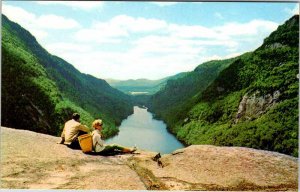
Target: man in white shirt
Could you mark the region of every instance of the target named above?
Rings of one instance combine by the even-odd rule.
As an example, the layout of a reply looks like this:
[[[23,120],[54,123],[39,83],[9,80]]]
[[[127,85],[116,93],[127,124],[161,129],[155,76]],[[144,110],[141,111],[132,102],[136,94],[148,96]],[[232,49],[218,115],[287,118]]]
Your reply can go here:
[[[80,116],[78,113],[74,113],[71,120],[67,121],[64,126],[63,133],[62,131],[61,137],[62,139],[60,143],[68,145],[70,148],[75,149],[81,149],[79,144],[78,137],[79,136],[86,133],[90,132],[90,129],[86,126],[81,124],[80,121]]]

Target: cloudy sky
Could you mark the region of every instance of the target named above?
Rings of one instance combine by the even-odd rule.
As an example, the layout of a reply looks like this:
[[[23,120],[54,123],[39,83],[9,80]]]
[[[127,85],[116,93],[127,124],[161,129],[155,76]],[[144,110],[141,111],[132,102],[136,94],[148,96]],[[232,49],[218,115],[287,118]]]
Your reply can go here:
[[[16,22],[29,31],[37,38],[38,42],[52,54],[59,56],[73,65],[82,72],[104,79],[110,78],[123,80],[141,78],[158,79],[185,71],[190,71],[203,62],[215,59],[230,58],[255,49],[262,44],[264,38],[293,15],[299,12],[298,3],[226,2],[106,2],[84,2],[78,1],[74,2],[60,1],[4,1],[2,11],[10,20]]]

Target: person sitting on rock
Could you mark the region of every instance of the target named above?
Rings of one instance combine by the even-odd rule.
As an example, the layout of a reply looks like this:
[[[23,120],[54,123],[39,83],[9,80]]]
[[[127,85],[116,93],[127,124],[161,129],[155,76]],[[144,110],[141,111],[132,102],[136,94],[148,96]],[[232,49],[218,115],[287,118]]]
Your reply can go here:
[[[61,135],[62,140],[61,140],[60,144],[65,144],[69,147],[73,149],[81,149],[80,144],[79,146],[78,136],[88,133],[91,130],[86,126],[81,124],[80,121],[80,116],[77,112],[72,115],[72,119],[68,121],[65,123],[63,131]]]
[[[93,151],[99,154],[104,155],[112,155],[120,153],[132,153],[137,150],[135,146],[133,149],[131,149],[118,145],[114,144],[109,145],[105,145],[104,142],[101,137],[101,132],[103,124],[102,120],[101,119],[97,119],[92,123],[92,127],[95,129],[92,133],[93,145]]]

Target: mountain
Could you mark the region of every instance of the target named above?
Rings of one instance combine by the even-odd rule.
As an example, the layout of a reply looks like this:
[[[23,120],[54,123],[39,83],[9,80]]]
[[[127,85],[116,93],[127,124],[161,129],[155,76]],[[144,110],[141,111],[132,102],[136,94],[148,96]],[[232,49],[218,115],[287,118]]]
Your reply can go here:
[[[152,95],[148,102],[150,110],[155,112],[157,118],[162,118],[169,125],[173,126],[180,117],[182,113],[187,107],[191,107],[193,104],[192,100],[194,96],[201,93],[218,75],[222,70],[230,65],[236,58],[233,59],[221,60],[220,61],[216,60],[207,62],[200,65],[196,67],[194,71],[186,73],[183,77],[167,81],[165,86],[158,92],[156,94]]]
[[[167,84],[164,89],[153,95],[151,110],[158,114],[160,118],[164,119],[167,123],[170,130],[178,138],[187,144],[209,144],[227,146],[242,146],[279,152],[295,156],[298,156],[298,99],[299,79],[298,81],[299,68],[298,64],[299,60],[299,15],[295,15],[287,21],[269,36],[259,48],[252,52],[240,56],[228,62],[228,66],[223,68],[218,75],[215,73],[215,78],[202,84],[188,83],[189,75],[185,76],[186,80],[179,79]],[[190,89],[199,85],[203,88],[199,88],[195,93],[191,94]],[[198,69],[202,68],[203,64],[198,67]],[[183,96],[186,91],[188,96]]]
[[[185,76],[186,72],[182,72],[173,76],[166,77],[162,79],[157,80],[139,79],[133,80],[135,79],[124,80],[106,79],[107,82],[113,87],[127,94],[134,95],[151,95],[157,92],[166,85],[167,81],[170,80],[180,78],[184,76]]]
[[[1,98],[2,111],[1,124],[7,126],[18,128],[28,128],[33,131],[56,135],[60,133],[64,122],[69,118],[73,112],[78,112],[82,115],[82,122],[90,126],[94,118],[100,118],[104,119],[104,135],[109,136],[116,134],[119,130],[115,127],[126,117],[133,112],[133,103],[131,97],[111,87],[103,80],[80,72],[71,65],[62,59],[47,52],[36,40],[31,34],[19,25],[11,21],[4,15],[2,15],[2,85],[1,89],[2,93]]]

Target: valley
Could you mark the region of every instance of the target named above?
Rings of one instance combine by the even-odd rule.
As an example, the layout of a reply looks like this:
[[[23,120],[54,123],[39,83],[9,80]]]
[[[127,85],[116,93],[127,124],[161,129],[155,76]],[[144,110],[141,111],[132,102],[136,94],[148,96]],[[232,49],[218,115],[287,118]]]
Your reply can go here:
[[[187,145],[198,144],[209,144],[223,146],[244,146],[259,149],[275,151],[291,155],[298,156],[298,87],[298,66],[299,56],[298,41],[299,29],[299,15],[295,15],[287,21],[265,39],[263,44],[255,50],[231,59],[210,61],[199,65],[194,71],[188,72],[178,78],[168,79],[157,93],[135,96],[135,101],[142,105],[146,105],[156,118],[164,120],[169,130],[181,141]]]
[[[1,190],[58,190],[140,190],[215,191],[298,191],[299,159],[299,2],[244,2],[152,1],[51,1],[2,1],[1,44],[1,161]],[[87,135],[80,137],[82,127],[75,122],[67,123],[74,115],[74,120],[88,127]],[[71,146],[78,140],[81,146],[75,149]],[[64,126],[65,143],[61,137]],[[81,114],[77,120],[75,113]],[[91,125],[98,118],[97,124]],[[72,139],[67,138],[74,133]]]
[[[131,97],[109,86],[104,80],[82,73],[64,60],[47,52],[29,32],[16,23],[12,22],[4,15],[2,15],[2,73],[3,71],[2,80],[1,94],[2,116],[1,121],[2,125],[13,127],[20,129],[29,129],[38,132],[54,135],[60,135],[64,122],[71,118],[72,113],[77,112],[81,114],[81,122],[90,127],[92,121],[96,118],[102,118],[106,123],[104,130],[104,135],[108,137],[117,134],[118,130],[117,127],[121,122],[125,118],[132,113],[133,102]]]
[[[239,146],[274,151],[294,156],[298,156],[298,77],[298,44],[299,24],[299,15],[293,16],[265,39],[263,44],[255,50],[230,59],[208,61],[197,66],[193,71],[180,73],[176,75],[157,80],[142,79],[122,81],[110,79],[104,80],[80,72],[64,60],[47,52],[30,33],[17,24],[11,21],[3,15],[2,42],[3,65],[2,86],[2,125],[19,129],[25,128],[34,131],[59,136],[63,125],[73,112],[79,112],[82,116],[82,122],[89,126],[93,119],[101,118],[105,121],[104,134],[107,139],[119,133],[118,127],[124,119],[133,113],[133,106],[146,106],[156,119],[160,119],[165,122],[169,131],[178,139],[187,145],[200,144],[207,144],[221,146]]]
[[[134,113],[126,118],[128,119],[123,120],[119,128],[119,133],[115,136],[104,141],[107,143],[112,144],[117,143],[124,146],[137,146],[139,149],[144,150],[156,152],[162,154],[169,154],[178,149],[184,148],[184,145],[177,140],[166,128],[166,124],[161,120],[157,120],[153,118],[153,114],[148,112],[147,108],[142,108],[134,105]]]

